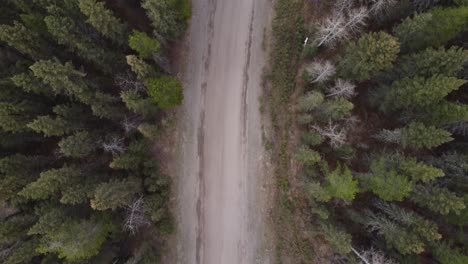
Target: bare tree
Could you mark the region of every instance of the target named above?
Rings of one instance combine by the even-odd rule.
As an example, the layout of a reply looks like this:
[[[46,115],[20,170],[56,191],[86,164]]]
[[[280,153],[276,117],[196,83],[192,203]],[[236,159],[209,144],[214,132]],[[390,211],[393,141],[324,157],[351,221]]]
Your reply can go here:
[[[333,14],[318,25],[318,30],[316,42],[318,47],[323,45],[332,47],[342,40],[349,39],[351,35],[360,32],[366,24],[366,19],[368,16],[368,11],[366,7],[358,7],[360,8],[350,9],[346,13],[336,10]]]
[[[344,97],[348,99],[354,97],[356,94],[355,90],[356,86],[352,83],[348,81],[340,79],[338,79],[333,87],[329,88],[328,91],[327,97],[336,96],[340,96]]]
[[[149,221],[145,218],[144,209],[144,201],[142,197],[141,197],[136,200],[130,205],[126,207],[126,215],[124,225],[124,230],[129,232],[133,235],[137,233],[139,228],[143,226],[149,225]]]
[[[125,151],[124,141],[123,138],[115,136],[112,136],[109,141],[102,142],[102,147],[104,151],[111,153],[114,155],[115,154],[121,153]]]
[[[354,4],[354,0],[336,0],[334,4],[334,8],[335,12],[337,12],[341,13],[352,8]]]
[[[126,116],[120,123],[126,134],[128,134],[137,129],[140,123],[138,119],[129,117]]]
[[[116,85],[123,90],[128,90],[132,89],[143,92],[145,89],[143,83],[137,80],[134,75],[129,72],[125,72],[117,75],[114,80],[115,85]]]
[[[332,123],[330,119],[328,126],[324,127],[317,126],[317,125],[311,127],[314,129],[321,135],[324,137],[328,138],[330,141],[330,145],[335,148],[341,146],[346,143],[347,138],[346,129],[345,129],[341,127],[337,124]]]
[[[310,78],[310,82],[313,83],[322,83],[328,80],[336,73],[336,69],[334,65],[329,61],[328,60],[324,61],[320,61],[316,60],[310,64],[306,67],[306,71],[308,74]]]
[[[369,9],[369,13],[373,15],[376,15],[384,13],[386,11],[395,5],[398,2],[395,0],[371,0],[372,4],[371,8]]]
[[[389,258],[386,258],[383,252],[371,248],[365,251],[361,254],[354,248],[352,248],[353,253],[357,256],[362,260],[362,263],[369,264],[397,264],[395,261]]]

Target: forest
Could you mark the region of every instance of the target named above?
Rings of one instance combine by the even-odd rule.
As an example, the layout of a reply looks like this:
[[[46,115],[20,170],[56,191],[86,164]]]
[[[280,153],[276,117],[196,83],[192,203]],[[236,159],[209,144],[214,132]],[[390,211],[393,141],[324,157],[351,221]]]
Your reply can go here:
[[[272,72],[269,77],[272,85],[269,96],[272,119],[275,126],[275,152],[279,167],[276,172],[280,194],[278,203],[279,259],[288,254],[295,255],[295,263],[364,263],[368,264],[419,263],[468,264],[468,101],[468,2],[464,0],[375,0],[293,1],[279,0],[276,5],[277,16],[273,24],[275,45],[272,50]]]
[[[152,142],[159,139],[160,133],[168,121],[167,111],[183,101],[182,85],[171,73],[167,46],[184,34],[190,14],[190,6],[187,0],[100,1],[94,0],[2,0],[0,7],[0,151],[0,262],[6,264],[35,263],[157,263],[164,235],[171,232],[174,225],[167,203],[171,180],[159,170],[160,165],[153,157]]]

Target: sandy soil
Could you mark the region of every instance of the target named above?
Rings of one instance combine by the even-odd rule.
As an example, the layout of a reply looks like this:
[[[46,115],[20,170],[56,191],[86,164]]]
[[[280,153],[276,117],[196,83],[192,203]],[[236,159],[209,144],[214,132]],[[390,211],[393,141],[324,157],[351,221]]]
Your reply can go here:
[[[210,264],[273,263],[273,257],[269,213],[271,198],[270,186],[272,174],[269,174],[268,156],[262,144],[262,116],[259,110],[259,98],[262,90],[261,83],[262,75],[266,62],[266,52],[264,48],[264,34],[271,21],[272,11],[272,0],[193,0],[193,16],[184,49],[186,66],[182,73],[185,88],[185,98],[180,128],[182,137],[177,185],[177,222],[178,228],[176,261],[166,261],[171,263],[192,264]]]

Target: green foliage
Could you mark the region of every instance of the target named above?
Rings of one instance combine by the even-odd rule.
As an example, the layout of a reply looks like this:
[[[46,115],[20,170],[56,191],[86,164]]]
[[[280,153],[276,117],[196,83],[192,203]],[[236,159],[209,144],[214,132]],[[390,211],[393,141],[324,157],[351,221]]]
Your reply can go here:
[[[134,55],[128,55],[127,57],[126,55],[127,64],[131,67],[132,71],[136,74],[138,79],[142,81],[155,74],[154,71],[153,67],[148,64],[143,60]]]
[[[468,62],[468,51],[458,47],[453,47],[446,49],[442,47],[438,49],[429,48],[423,51],[406,55],[401,58],[399,64],[393,69],[395,76],[404,76],[410,78],[418,76],[427,78],[437,74],[453,77],[461,70],[466,62]]]
[[[150,98],[144,98],[138,91],[134,90],[127,90],[121,92],[121,97],[122,101],[126,104],[126,107],[136,113],[141,115],[146,118],[150,118],[155,116],[158,111],[158,107],[154,104]]]
[[[56,192],[71,179],[76,177],[80,177],[81,173],[79,169],[73,166],[66,166],[59,169],[53,169],[46,171],[42,172],[37,180],[29,184],[23,188],[19,194],[29,199],[36,200],[42,200],[48,198]]]
[[[57,136],[62,136],[71,132],[74,130],[73,126],[65,120],[59,117],[57,117],[54,119],[49,116],[40,116],[26,126],[39,133],[43,133],[46,137]]]
[[[417,185],[414,190],[410,198],[413,202],[419,205],[427,208],[435,212],[443,215],[447,215],[451,212],[458,214],[466,207],[463,197],[460,197],[446,188],[442,187],[438,187],[430,185]]]
[[[183,95],[182,86],[180,82],[174,77],[168,76],[164,76],[162,77],[149,79],[145,83],[148,89],[148,94],[157,105],[163,109],[166,109],[177,106],[181,103],[183,99]]]
[[[310,111],[318,107],[323,103],[325,98],[323,94],[319,92],[315,91],[306,94],[302,96],[298,99],[298,107],[299,111],[304,111],[302,112]]]
[[[141,180],[134,177],[121,180],[113,180],[109,182],[100,184],[96,189],[94,197],[91,201],[91,207],[96,210],[105,210],[109,209],[113,210],[130,204],[136,194],[140,192],[142,187]]]
[[[313,150],[312,150],[306,146],[301,146],[298,151],[296,158],[299,162],[305,165],[313,165],[319,161],[321,160],[320,154],[317,152]]]
[[[442,264],[463,264],[468,263],[468,256],[460,252],[460,250],[455,249],[451,248],[449,244],[442,242],[443,243],[438,243],[433,247],[433,251],[434,255],[438,261]]]
[[[404,78],[393,83],[389,89],[381,105],[381,109],[385,111],[394,111],[402,109],[419,109],[432,106],[440,102],[451,92],[460,88],[467,80],[458,79],[453,77],[448,77],[439,75],[435,75],[428,78],[419,77],[411,78]]]
[[[332,172],[326,175],[327,183],[324,188],[328,192],[331,197],[336,198],[342,199],[346,201],[350,201],[354,200],[355,196],[358,191],[358,182],[354,179],[352,174],[348,167],[344,166],[338,165],[336,169]]]
[[[127,150],[123,153],[119,155],[114,157],[113,161],[111,162],[109,166],[114,169],[120,169],[137,170],[141,167],[144,162],[148,160],[148,153],[147,142],[144,140],[137,141],[131,142]]]
[[[336,252],[342,255],[345,255],[351,252],[351,239],[352,239],[351,235],[344,231],[338,228],[331,224],[322,224],[322,230],[321,234],[323,235],[325,239],[332,247],[335,251]]]
[[[27,124],[31,122],[32,118],[28,112],[30,112],[31,108],[27,101],[25,101],[15,104],[4,102],[0,102],[0,126],[4,131],[11,132],[20,132],[28,130]]]
[[[141,5],[146,11],[148,17],[151,21],[156,35],[161,35],[165,37],[172,38],[179,37],[183,32],[186,26],[186,21],[190,15],[190,8],[189,1],[185,0],[143,0]]]
[[[37,33],[28,29],[22,24],[16,21],[11,25],[0,25],[0,41],[6,42],[10,46],[14,47],[16,49],[21,53],[29,56],[33,58],[39,58],[43,57],[45,53],[44,48],[45,46],[43,41],[42,41]]]
[[[396,59],[400,49],[398,41],[396,38],[384,32],[372,32],[364,35],[355,42],[353,42],[347,46],[344,57],[340,61],[338,68],[340,75],[346,78],[361,81],[369,79],[379,72],[390,68]]]
[[[108,234],[116,229],[107,217],[95,217],[97,218],[85,219],[67,219],[51,232],[46,233],[43,238],[40,245],[37,250],[41,253],[47,253],[49,252],[58,254],[59,257],[71,261],[86,259],[98,254],[100,249],[105,241]]]
[[[96,148],[96,140],[86,131],[80,131],[66,138],[63,138],[58,144],[60,148],[60,152],[66,156],[79,158],[84,157],[92,153]]]
[[[138,130],[147,138],[151,140],[153,140],[159,137],[160,135],[160,129],[155,125],[147,123],[143,123],[138,126]]]
[[[454,123],[458,121],[466,120],[468,117],[468,105],[450,102],[446,101],[442,101],[444,102],[425,108],[422,112],[423,113],[415,118],[417,118],[426,124],[438,126]]]
[[[130,48],[137,52],[141,58],[150,58],[155,54],[159,53],[160,49],[160,43],[155,39],[147,35],[146,33],[135,30],[133,30],[131,35],[129,36],[129,40],[128,40]]]
[[[121,22],[112,12],[105,7],[104,3],[94,0],[79,0],[79,7],[82,13],[88,17],[87,22],[90,24],[103,35],[111,39],[117,43],[123,46],[126,41],[127,30],[126,25]]]
[[[417,122],[412,122],[407,126],[401,129],[401,143],[403,147],[408,147],[412,148],[419,149],[423,148],[428,149],[439,146],[445,143],[453,140],[451,133],[443,129],[440,129],[433,126],[425,126],[424,124]]]
[[[399,162],[399,170],[403,173],[409,176],[414,182],[419,181],[426,183],[440,177],[446,176],[442,170],[420,162],[418,162],[414,159],[406,159]]]
[[[302,135],[302,142],[307,145],[314,146],[316,146],[322,144],[325,140],[325,138],[319,134],[319,133],[314,130],[311,130]]]
[[[47,85],[43,83],[36,77],[31,73],[29,72],[27,73],[23,73],[13,76],[11,79],[16,86],[21,87],[24,91],[28,92],[32,92],[38,94],[42,94],[47,96],[51,96],[54,95],[54,91]]]
[[[438,47],[443,45],[465,29],[466,25],[468,25],[468,7],[449,7],[447,8],[437,8],[433,9],[429,12],[415,15],[411,18],[407,18],[400,24],[395,27],[393,31],[400,41],[402,49],[404,52],[421,50],[428,47]]]
[[[410,194],[413,187],[413,183],[406,175],[402,174],[384,157],[380,157],[372,161],[370,168],[370,175],[364,179],[364,185],[371,191],[375,194],[382,199],[386,201],[401,201]]]
[[[350,115],[351,111],[354,107],[353,103],[349,101],[342,97],[336,97],[332,99],[325,101],[317,110],[319,115],[321,119],[325,121],[328,120],[339,120],[344,118]]]

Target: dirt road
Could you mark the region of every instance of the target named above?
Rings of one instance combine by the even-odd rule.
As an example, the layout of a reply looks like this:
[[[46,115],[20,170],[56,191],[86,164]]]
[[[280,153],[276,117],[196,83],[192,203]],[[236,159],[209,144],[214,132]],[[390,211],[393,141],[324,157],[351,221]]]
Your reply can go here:
[[[186,264],[216,264],[273,263],[268,225],[269,187],[264,185],[270,176],[265,173],[268,169],[267,160],[262,142],[262,125],[259,101],[262,74],[266,61],[266,52],[264,48],[264,36],[271,20],[272,0],[192,0],[193,15],[185,46],[185,62],[187,66],[182,73],[185,87],[184,116],[181,127],[183,135],[179,177],[177,185],[178,221],[177,263]]]

